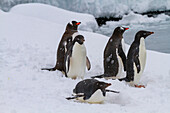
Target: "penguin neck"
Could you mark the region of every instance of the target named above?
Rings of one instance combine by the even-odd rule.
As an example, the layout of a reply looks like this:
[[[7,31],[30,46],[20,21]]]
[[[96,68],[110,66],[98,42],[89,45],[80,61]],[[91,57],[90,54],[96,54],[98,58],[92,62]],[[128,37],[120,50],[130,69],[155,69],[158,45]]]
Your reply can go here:
[[[144,38],[143,37],[135,36],[135,38],[134,42],[140,44],[142,42],[143,44]],[[141,41],[141,39],[142,39],[142,40]]]
[[[66,28],[66,32],[73,33],[78,32],[78,30],[75,30],[71,29],[73,30],[67,29]]]
[[[123,38],[121,33],[120,32],[116,32],[114,31],[111,37],[115,37],[115,36],[120,38],[121,40]]]

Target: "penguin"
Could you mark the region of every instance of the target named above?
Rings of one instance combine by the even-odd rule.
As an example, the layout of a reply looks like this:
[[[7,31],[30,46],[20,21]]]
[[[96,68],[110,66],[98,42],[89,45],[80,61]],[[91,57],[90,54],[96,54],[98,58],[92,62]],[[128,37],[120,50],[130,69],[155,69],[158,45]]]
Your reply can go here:
[[[73,95],[75,96],[71,97],[65,98],[69,100],[72,99],[76,99],[82,102],[95,103],[101,103],[105,100],[106,94],[106,92],[120,93],[117,91],[109,90],[105,89],[112,84],[111,83],[107,83],[100,81],[99,81],[95,79],[87,79],[80,81],[76,86],[74,90],[73,88]]]
[[[129,29],[130,28],[120,27],[116,27],[112,35],[107,43],[107,44],[104,51],[104,63],[103,61],[104,67],[104,74],[92,77],[93,78],[99,78],[112,79],[121,78],[123,70],[123,67],[125,72],[126,70],[126,56],[124,52],[122,47],[124,47],[124,43],[122,46],[123,41],[122,43],[123,36],[122,36],[125,31]]]
[[[86,68],[87,61],[89,66],[88,71],[90,67],[91,67],[90,62],[88,58],[86,55],[86,48],[84,44],[85,39],[84,38],[82,35],[78,35],[74,37],[73,36],[74,40],[72,42],[70,38],[68,38],[66,47],[67,49],[67,51],[65,57],[64,64],[65,62],[64,72],[66,77],[74,79],[79,78],[83,79],[85,74]],[[88,61],[86,60],[88,59]]]
[[[78,29],[77,31],[79,24],[80,26],[81,22],[71,21],[73,22],[69,22],[66,27],[66,29],[60,41],[57,51],[57,55],[56,64],[54,68],[43,68],[40,70],[44,70],[53,71],[58,70],[64,72],[64,60],[65,56],[67,49],[66,51],[67,39],[69,38],[76,37],[74,36],[78,35]],[[88,63],[89,63],[88,60],[88,58],[85,59],[87,59],[87,66],[89,70],[90,66],[89,68],[90,65]],[[73,40],[72,38],[71,40]]]
[[[154,34],[154,32],[147,31],[141,30],[136,33],[135,38],[129,49],[127,57],[126,66],[127,71],[126,73],[126,77],[119,80],[121,81],[124,80],[130,84],[132,86],[134,86],[139,88],[143,87],[144,88],[146,87],[143,85],[139,85],[139,83],[140,79],[145,67],[146,61],[146,52],[145,41],[143,41],[147,38],[146,37],[152,34]]]

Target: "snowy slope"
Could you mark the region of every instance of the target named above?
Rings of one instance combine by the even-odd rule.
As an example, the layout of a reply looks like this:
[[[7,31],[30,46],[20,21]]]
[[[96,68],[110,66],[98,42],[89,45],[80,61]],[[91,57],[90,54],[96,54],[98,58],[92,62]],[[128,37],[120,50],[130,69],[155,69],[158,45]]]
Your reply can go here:
[[[73,20],[76,20],[82,22],[82,23],[80,27],[81,30],[92,31],[98,28],[97,21],[96,23],[95,17],[89,14],[85,14],[73,12],[65,10],[55,7],[47,5],[42,4],[38,4],[34,3],[36,4],[26,4],[18,5],[14,7],[10,10],[11,13],[20,14],[26,16],[28,16],[42,19],[48,21],[56,23],[59,23],[63,25],[67,25],[65,24]]]
[[[108,88],[122,92],[119,94],[108,93],[106,100],[103,104],[90,104],[71,101],[66,100],[65,97],[72,95],[72,90],[80,80],[73,80],[64,77],[62,73],[58,71],[52,72],[39,70],[43,67],[52,67],[55,65],[56,53],[56,49],[59,41],[65,28],[65,24],[42,19],[40,18],[35,18],[14,13],[5,13],[0,10],[0,113],[74,113],[124,113],[168,113],[170,110],[169,106],[170,102],[170,88],[169,84],[170,78],[170,55],[147,50],[147,63],[141,82],[142,84],[146,85],[146,89],[142,88],[141,89],[130,87],[123,82],[119,82],[118,80],[102,80],[113,84]],[[85,43],[88,55],[92,65],[92,69],[87,74],[85,78],[103,73],[103,65],[102,63],[103,51],[109,37],[89,32],[81,31],[79,32],[85,36]],[[65,17],[69,17],[73,13],[68,13]],[[29,7],[35,7],[30,5]]]

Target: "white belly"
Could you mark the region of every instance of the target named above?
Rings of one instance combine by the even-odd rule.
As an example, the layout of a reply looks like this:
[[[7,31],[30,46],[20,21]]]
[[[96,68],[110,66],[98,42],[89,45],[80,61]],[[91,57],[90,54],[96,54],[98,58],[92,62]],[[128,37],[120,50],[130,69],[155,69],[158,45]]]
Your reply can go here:
[[[102,93],[102,92],[99,88],[89,99],[85,100],[84,101],[83,97],[77,98],[79,100],[83,102],[94,103],[102,103],[105,99],[105,98]]]
[[[139,84],[141,76],[143,73],[145,67],[146,61],[146,50],[145,45],[144,38],[141,38],[140,42],[139,51],[139,58],[141,69],[139,73],[137,73],[137,69],[135,63],[134,64],[134,72],[135,70],[134,75],[135,75],[134,78],[134,84]]]
[[[124,39],[121,40],[122,46],[122,48],[125,53],[126,51]]]
[[[70,59],[70,63],[69,70],[67,74],[68,77],[74,79],[78,78],[82,78],[83,79],[85,74],[86,64],[86,49],[83,43],[82,45],[81,45],[76,42],[74,46],[73,45],[72,57]]]

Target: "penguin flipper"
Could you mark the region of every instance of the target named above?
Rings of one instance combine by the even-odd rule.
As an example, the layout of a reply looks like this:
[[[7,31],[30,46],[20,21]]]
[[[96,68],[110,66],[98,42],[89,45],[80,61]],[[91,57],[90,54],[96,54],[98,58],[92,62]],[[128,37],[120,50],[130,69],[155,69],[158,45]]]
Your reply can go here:
[[[89,59],[86,55],[86,65],[88,70],[92,69],[91,68],[91,64]]]
[[[68,50],[65,56],[64,63],[65,64],[64,67],[64,71],[66,78],[67,76],[67,74],[69,70],[70,62],[70,54],[68,52]]]
[[[83,97],[85,95],[76,95],[72,97],[67,97],[66,99],[68,100],[75,99],[79,97]]]
[[[119,91],[107,90],[106,91],[106,92],[110,92],[117,93],[121,93]]]
[[[118,53],[120,57],[122,60],[124,68],[124,71],[126,71],[126,56],[122,48],[122,44],[120,44],[118,49]]]
[[[137,56],[136,54],[134,61],[137,69],[137,73],[139,73],[141,69],[139,58],[138,54]]]

